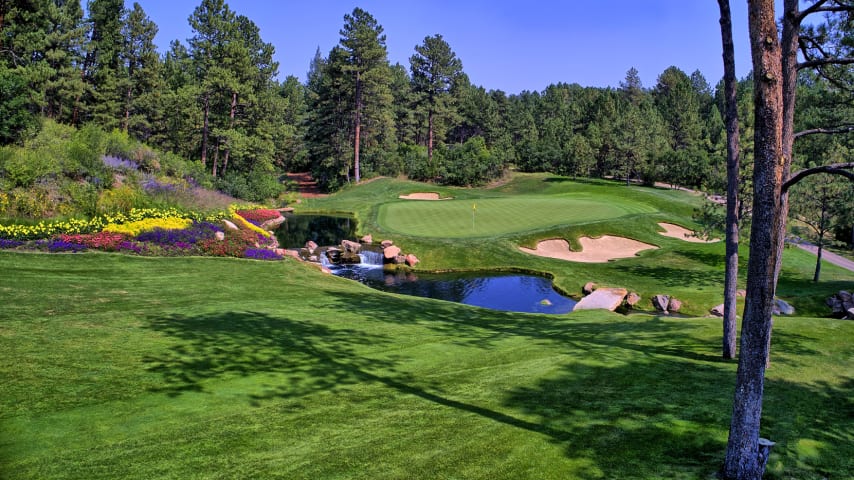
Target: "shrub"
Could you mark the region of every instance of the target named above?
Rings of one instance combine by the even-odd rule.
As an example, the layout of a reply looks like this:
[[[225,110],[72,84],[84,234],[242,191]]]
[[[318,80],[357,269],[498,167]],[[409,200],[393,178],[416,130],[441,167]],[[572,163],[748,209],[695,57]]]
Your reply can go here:
[[[135,208],[146,206],[146,200],[137,189],[129,185],[123,185],[112,189],[104,190],[100,195],[97,202],[97,211],[101,213],[112,213],[127,212]]]
[[[39,187],[33,187],[28,189],[16,188],[11,192],[10,205],[9,209],[14,216],[18,217],[35,219],[44,218],[51,210],[53,206],[46,189]]]

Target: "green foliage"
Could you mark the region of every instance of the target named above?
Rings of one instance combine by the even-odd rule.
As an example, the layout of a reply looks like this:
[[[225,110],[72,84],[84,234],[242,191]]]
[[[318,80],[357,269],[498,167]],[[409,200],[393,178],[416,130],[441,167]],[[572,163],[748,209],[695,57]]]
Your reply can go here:
[[[504,166],[499,159],[490,152],[483,137],[475,136],[466,141],[462,146],[450,146],[443,154],[443,158],[439,172],[439,182],[449,185],[468,186],[482,185],[502,175]]]
[[[261,202],[278,197],[284,191],[284,187],[276,175],[272,171],[263,169],[255,169],[246,174],[237,172],[225,174],[226,176],[218,180],[217,185],[223,191],[233,196],[244,200],[256,202]]]
[[[126,213],[135,208],[144,208],[148,206],[146,199],[138,189],[129,185],[124,185],[102,191],[98,199],[96,209],[98,213],[105,214]]]

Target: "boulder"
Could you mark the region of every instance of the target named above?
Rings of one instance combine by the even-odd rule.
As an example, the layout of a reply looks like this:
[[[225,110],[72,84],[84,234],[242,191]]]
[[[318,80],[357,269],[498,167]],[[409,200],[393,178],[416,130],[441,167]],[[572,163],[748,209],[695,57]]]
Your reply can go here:
[[[851,320],[854,320],[854,307],[847,309],[846,316],[842,318],[844,319]]]
[[[417,264],[419,263],[419,259],[413,254],[409,254],[405,256],[405,262],[408,266],[413,267]]]
[[[622,288],[598,288],[590,294],[584,297],[575,305],[574,310],[601,309],[612,311],[616,310],[622,303],[627,294],[627,290]]]
[[[405,263],[406,261],[406,256],[404,255],[400,254],[394,257],[394,263],[400,265]]]
[[[595,291],[598,285],[596,283],[592,282],[588,282],[582,287],[582,291],[584,295],[588,295]]]
[[[724,316],[724,304],[720,304],[710,309],[710,312],[713,316],[722,317]]]
[[[314,241],[310,240],[306,242],[305,247],[309,252],[311,254],[312,254],[317,250],[318,246]]]
[[[633,307],[638,304],[641,299],[640,295],[635,292],[629,292],[626,298],[626,303],[629,307]]]
[[[215,238],[220,241],[224,241],[225,237],[225,233],[220,231],[216,231],[218,232],[215,232]]]
[[[382,240],[380,246],[384,249],[394,245],[393,241],[389,240]]]
[[[281,216],[275,218],[264,221],[259,227],[265,230],[270,230],[274,229],[284,222],[285,218]]]
[[[670,296],[666,295],[659,294],[654,296],[651,300],[653,305],[655,309],[664,313],[668,313],[668,309],[670,300]]]
[[[393,260],[396,257],[401,254],[401,248],[392,245],[384,248],[383,253],[384,259],[387,261]]]
[[[372,244],[373,241],[372,236],[373,235],[367,234],[360,239],[361,243],[368,244]]]
[[[355,242],[348,240],[342,240],[341,245],[344,251],[349,254],[358,254],[361,249],[361,243]]]
[[[682,302],[679,300],[675,298],[670,298],[668,307],[669,311],[675,313],[675,312],[679,312],[682,306]]]
[[[226,228],[237,231],[239,229],[236,224],[228,220],[223,219],[222,221]]]
[[[742,297],[742,298],[746,297],[746,290],[742,289],[740,289],[736,291],[736,296],[738,297]]]
[[[772,312],[775,315],[792,315],[795,313],[795,309],[789,304],[783,300],[779,299],[775,299],[774,302]]]

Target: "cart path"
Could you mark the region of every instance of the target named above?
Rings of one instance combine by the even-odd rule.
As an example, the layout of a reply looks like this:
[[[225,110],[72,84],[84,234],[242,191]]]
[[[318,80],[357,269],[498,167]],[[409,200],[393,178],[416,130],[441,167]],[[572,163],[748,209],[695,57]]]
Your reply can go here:
[[[823,248],[822,255],[822,259],[830,263],[854,272],[854,261],[851,260],[827,250]],[[817,246],[807,243],[801,242],[796,244],[798,247],[811,253],[817,255]]]
[[[288,173],[287,175],[288,179],[297,183],[298,191],[303,198],[315,198],[329,196],[326,194],[322,193],[315,180],[314,181],[309,172],[300,172],[298,173]]]

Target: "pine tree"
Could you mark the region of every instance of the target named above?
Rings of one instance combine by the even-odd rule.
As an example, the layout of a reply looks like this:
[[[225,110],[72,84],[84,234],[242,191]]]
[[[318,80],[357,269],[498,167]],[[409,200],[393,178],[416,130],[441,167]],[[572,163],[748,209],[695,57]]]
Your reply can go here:
[[[388,139],[388,131],[383,128],[391,118],[390,72],[387,59],[386,40],[382,27],[368,12],[356,7],[351,14],[345,15],[344,27],[340,31],[341,38],[340,43],[342,51],[346,55],[342,70],[351,77],[353,112],[353,165],[355,181],[359,182],[361,178],[361,169],[360,158],[363,139],[382,144],[393,140],[393,136]],[[372,132],[363,132],[363,126],[369,126]]]
[[[428,161],[432,166],[433,160],[434,134],[434,124],[435,118],[447,115],[455,108],[452,102],[453,98],[450,93],[462,74],[462,64],[445,40],[438,34],[431,37],[425,37],[423,43],[415,47],[416,53],[410,58],[413,90],[417,96],[418,102],[427,112],[428,131],[427,144]]]

